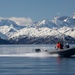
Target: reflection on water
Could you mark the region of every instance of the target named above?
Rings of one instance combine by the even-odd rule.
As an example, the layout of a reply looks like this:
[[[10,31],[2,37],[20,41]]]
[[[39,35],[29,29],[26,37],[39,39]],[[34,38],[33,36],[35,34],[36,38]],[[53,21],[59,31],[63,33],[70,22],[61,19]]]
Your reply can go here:
[[[75,59],[67,58],[52,57],[50,58],[51,57],[43,58],[34,58],[30,57],[32,58],[21,57],[17,58],[19,57],[0,57],[0,75],[8,75],[6,74],[11,75],[39,75],[37,74],[42,75],[75,75]]]
[[[56,56],[50,56],[49,54],[49,58],[48,56],[47,58],[48,54],[42,53],[40,54],[32,53],[32,50],[38,48],[52,50],[54,47],[54,45],[50,46],[51,45],[9,45],[5,46],[7,45],[4,45],[0,46],[0,55],[9,55],[9,57],[3,56],[5,57],[1,56],[0,57],[0,75],[75,75],[75,57],[71,58],[59,58],[61,57],[54,55]],[[26,56],[22,57],[20,56],[21,57],[16,57],[12,57],[12,54],[17,55],[18,53],[18,56],[21,54],[22,56],[24,55],[28,55],[28,56],[31,55],[30,57],[26,57]],[[40,57],[42,56],[43,56],[45,57]],[[37,57],[38,55],[39,57]],[[30,54],[31,53],[33,54]],[[33,56],[35,57],[32,57]]]

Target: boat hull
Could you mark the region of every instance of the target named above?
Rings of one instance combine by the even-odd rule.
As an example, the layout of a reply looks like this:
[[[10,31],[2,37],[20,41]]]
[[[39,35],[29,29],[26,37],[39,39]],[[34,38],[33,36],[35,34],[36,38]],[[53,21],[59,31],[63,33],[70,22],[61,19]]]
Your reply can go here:
[[[70,48],[58,50],[55,50],[48,53],[52,54],[58,54],[62,57],[69,57],[73,55],[75,55],[75,46],[74,48]]]

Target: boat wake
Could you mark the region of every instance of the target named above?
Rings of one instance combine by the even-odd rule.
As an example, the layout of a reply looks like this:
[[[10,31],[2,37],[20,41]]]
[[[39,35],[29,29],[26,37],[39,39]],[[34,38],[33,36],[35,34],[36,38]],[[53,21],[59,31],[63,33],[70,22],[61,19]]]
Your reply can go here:
[[[0,54],[0,57],[58,57],[60,55],[56,54],[51,54],[44,52],[41,52],[37,53],[31,53],[19,54]]]
[[[30,57],[56,57],[60,55],[56,54],[50,54],[45,52],[42,52],[38,53],[31,53],[25,54],[25,56]]]

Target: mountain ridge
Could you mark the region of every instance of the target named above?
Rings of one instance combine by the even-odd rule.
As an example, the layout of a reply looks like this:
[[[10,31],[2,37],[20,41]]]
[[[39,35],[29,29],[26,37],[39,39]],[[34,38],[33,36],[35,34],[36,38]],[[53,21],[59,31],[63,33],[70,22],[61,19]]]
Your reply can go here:
[[[44,41],[46,41],[47,44],[48,43],[50,42],[47,42],[49,40],[51,40],[49,38],[53,39],[52,38],[53,36],[54,41],[57,37],[58,39],[63,35],[65,35],[65,37],[69,37],[71,40],[72,41],[72,38],[74,42],[72,42],[73,44],[75,41],[74,41],[75,37],[75,12],[71,17],[67,16],[56,16],[51,20],[46,19],[46,20],[35,22],[32,24],[23,26],[19,25],[15,22],[11,20],[7,19],[0,19],[0,38],[6,40],[11,41],[9,42],[15,43],[13,42],[20,43],[18,42],[22,40],[21,44],[22,43],[24,43],[30,40],[31,41],[33,40],[35,44],[35,41],[34,40],[38,41],[36,42],[43,40],[41,39],[45,40],[41,42],[38,43],[43,43],[43,42],[45,43]],[[25,42],[23,41],[25,38]],[[31,43],[33,43],[32,41]]]

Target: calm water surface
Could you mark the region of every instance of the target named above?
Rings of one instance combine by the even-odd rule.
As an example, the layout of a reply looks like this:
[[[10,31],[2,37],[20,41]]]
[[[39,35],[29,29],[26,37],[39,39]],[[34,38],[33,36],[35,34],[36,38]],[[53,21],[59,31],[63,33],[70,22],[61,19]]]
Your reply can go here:
[[[0,45],[0,75],[75,75],[75,57],[69,58],[60,58],[60,57],[56,55],[52,56],[54,55],[50,55],[42,53],[40,54],[39,52],[38,54],[34,53],[33,52],[34,49],[39,48],[43,50],[47,49],[50,50],[54,49],[54,45]]]

